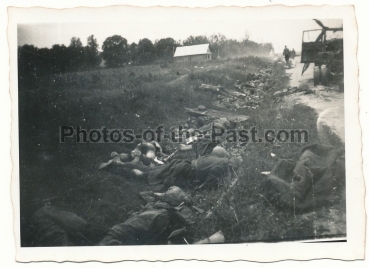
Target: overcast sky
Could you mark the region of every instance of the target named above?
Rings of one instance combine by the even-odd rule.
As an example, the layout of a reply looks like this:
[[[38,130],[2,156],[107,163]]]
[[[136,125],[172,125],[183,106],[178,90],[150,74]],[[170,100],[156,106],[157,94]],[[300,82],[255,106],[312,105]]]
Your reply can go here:
[[[177,40],[183,40],[192,35],[204,35],[208,36],[214,33],[222,33],[228,38],[240,40],[244,38],[246,30],[252,40],[258,42],[268,42],[273,44],[276,52],[282,52],[284,45],[299,51],[301,47],[302,31],[321,28],[312,19],[296,20],[259,20],[233,19],[221,20],[221,15],[218,20],[213,19],[201,21],[198,18],[193,20],[186,18],[186,21],[161,18],[160,20],[151,20],[133,21],[125,20],[114,22],[72,22],[32,24],[18,24],[18,45],[31,44],[38,47],[50,47],[54,44],[63,44],[69,46],[71,37],[79,37],[84,45],[86,45],[87,37],[93,34],[101,47],[106,38],[113,35],[120,35],[127,39],[128,43],[137,42],[144,38],[148,38],[154,42],[157,39],[171,37]],[[340,27],[342,24],[342,20],[328,20],[320,19],[326,26],[333,27]]]

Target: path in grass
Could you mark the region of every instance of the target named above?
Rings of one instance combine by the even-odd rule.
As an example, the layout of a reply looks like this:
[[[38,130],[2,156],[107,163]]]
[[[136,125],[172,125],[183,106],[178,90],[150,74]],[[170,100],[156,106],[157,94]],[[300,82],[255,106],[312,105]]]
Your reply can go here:
[[[291,105],[298,103],[304,104],[314,109],[318,113],[317,123],[319,134],[322,140],[326,143],[334,144],[338,138],[343,144],[345,140],[344,117],[344,96],[343,92],[339,92],[338,84],[333,84],[328,87],[320,86],[313,86],[313,67],[312,63],[302,76],[301,74],[304,63],[300,63],[300,57],[295,58],[296,67],[286,70],[286,73],[291,74],[290,79],[290,87],[299,87],[301,86],[308,87],[316,93],[314,94],[307,94],[301,93],[293,94],[287,97],[286,96],[287,102]],[[332,132],[334,137],[331,137]]]

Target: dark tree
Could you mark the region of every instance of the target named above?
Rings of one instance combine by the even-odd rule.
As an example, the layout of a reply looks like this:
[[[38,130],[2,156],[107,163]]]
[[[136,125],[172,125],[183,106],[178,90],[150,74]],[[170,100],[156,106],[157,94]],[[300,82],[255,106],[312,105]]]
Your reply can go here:
[[[169,59],[173,57],[175,49],[175,48],[180,45],[172,38],[164,38],[166,39],[161,39],[155,44],[157,56],[160,58]]]
[[[52,54],[52,49],[44,48],[38,49],[40,48],[35,48],[36,57],[35,60],[36,76],[39,77],[43,76],[50,75],[53,69]]]
[[[63,45],[58,45],[58,44],[52,46],[52,72],[55,74],[59,73],[57,74],[65,73],[69,66],[70,65],[69,60],[68,54],[67,47]]]
[[[72,36],[70,44],[68,48],[69,68],[67,68],[71,71],[76,71],[84,67],[84,63],[85,51],[79,38],[73,37]]]
[[[207,37],[205,36],[199,36],[193,37],[195,36],[191,36],[187,38],[187,39],[183,41],[183,45],[188,46],[193,45],[206,44],[210,43]]]
[[[138,62],[141,64],[146,64],[150,63],[155,60],[155,48],[153,44],[149,39],[145,38],[143,39],[141,39],[138,44]]]
[[[138,59],[138,46],[137,44],[133,42],[130,46],[129,44],[128,56],[130,61],[131,62],[135,64],[137,63]]]
[[[96,39],[93,34],[87,38],[87,45],[85,48],[86,65],[90,68],[94,68],[98,66],[99,65],[101,61],[98,50],[99,46]]]
[[[80,48],[82,48],[82,43],[80,39],[81,38],[73,37],[72,36],[71,41],[69,47]]]
[[[128,50],[128,47],[127,40],[121,36],[117,35],[113,35],[115,36],[109,37],[103,42],[102,49],[103,49],[102,56],[103,58],[106,62],[106,66],[109,67],[119,67],[128,62],[129,59],[127,54]]]
[[[33,45],[25,45],[21,47],[18,47],[18,83],[20,88],[24,88],[33,89],[35,86],[35,82],[37,78],[36,59],[37,55],[36,52],[37,47],[36,49]]]
[[[210,36],[208,40],[209,40],[210,44],[210,48],[213,53],[213,58],[215,59],[222,55],[222,50],[225,45],[225,43],[227,39],[223,34],[217,33],[219,34],[214,34]]]

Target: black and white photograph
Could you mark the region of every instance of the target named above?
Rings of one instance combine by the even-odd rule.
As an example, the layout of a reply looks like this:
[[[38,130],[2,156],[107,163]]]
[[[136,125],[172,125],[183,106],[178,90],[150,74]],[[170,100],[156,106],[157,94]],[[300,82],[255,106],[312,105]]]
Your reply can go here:
[[[16,74],[18,155],[12,155],[19,160],[19,248],[82,247],[120,248],[145,245],[170,247],[180,245],[210,247],[203,244],[258,244],[277,245],[282,242],[347,244],[347,200],[348,174],[347,133],[347,93],[356,89],[347,85],[347,61],[352,62],[346,51],[346,22],[340,11],[334,19],[330,12],[310,13],[300,18],[285,16],[274,19],[267,16],[252,17],[243,15],[244,10],[210,9],[205,12],[198,9],[138,9],[126,7],[109,9],[115,20],[107,21],[86,19],[45,21],[20,22],[16,24]],[[71,16],[76,15],[76,9],[69,11]]]

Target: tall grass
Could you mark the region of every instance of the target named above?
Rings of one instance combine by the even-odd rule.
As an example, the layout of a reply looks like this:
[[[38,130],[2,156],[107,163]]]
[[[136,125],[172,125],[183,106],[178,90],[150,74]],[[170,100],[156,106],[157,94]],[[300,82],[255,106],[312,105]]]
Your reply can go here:
[[[116,175],[97,171],[97,166],[108,159],[111,151],[121,152],[131,150],[135,144],[77,144],[73,141],[69,141],[64,144],[59,144],[59,127],[64,125],[92,129],[104,126],[108,128],[133,129],[137,132],[163,124],[168,128],[186,120],[190,116],[185,112],[184,107],[194,108],[201,104],[214,109],[212,103],[218,97],[195,90],[203,83],[231,88],[236,80],[244,81],[248,73],[255,72],[271,63],[267,60],[256,57],[250,57],[221,61],[211,61],[203,64],[193,63],[186,64],[172,63],[162,69],[159,65],[104,70],[88,72],[70,73],[65,75],[40,78],[36,89],[19,88],[21,211],[26,215],[32,212],[28,204],[35,199],[57,197],[53,202],[81,216],[90,222],[95,227],[94,242],[98,242],[108,228],[127,219],[131,211],[138,211],[144,203],[137,194],[149,188],[146,184]],[[291,238],[302,226],[307,233],[311,230],[301,221],[296,222],[290,212],[282,212],[277,210],[263,198],[263,178],[259,171],[270,170],[274,164],[269,152],[274,152],[282,158],[297,158],[302,145],[294,144],[281,144],[281,148],[270,144],[250,144],[245,147],[240,145],[227,149],[236,151],[242,159],[242,164],[237,171],[240,181],[221,206],[215,210],[216,217],[207,219],[200,215],[193,239],[203,238],[221,229],[225,232],[228,242],[280,239],[287,237]],[[315,113],[306,107],[296,107],[291,110],[283,108],[283,103],[276,104],[267,100],[256,110],[242,111],[249,116],[248,126],[256,126],[261,131],[265,128],[311,128],[311,137],[315,138]],[[197,206],[207,210],[211,208],[222,193],[222,189],[193,193]],[[21,220],[22,244],[30,245],[29,217]],[[286,86],[287,80],[283,79],[279,80],[283,71],[273,68],[274,90],[280,90]]]
[[[227,195],[222,204],[216,207],[214,217],[206,218],[202,216],[198,226],[198,235],[205,237],[220,229],[221,229],[227,238],[227,242],[268,241],[290,240],[314,237],[315,233],[311,222],[287,209],[282,210],[269,202],[265,197],[265,176],[260,173],[264,171],[270,171],[277,162],[271,153],[276,154],[278,158],[297,160],[301,153],[301,149],[308,144],[286,143],[250,143],[245,146],[237,144],[228,149],[241,156],[242,162],[236,172],[239,178],[238,183]],[[261,137],[264,129],[309,129],[309,144],[318,142],[316,126],[316,114],[314,110],[306,106],[298,105],[285,109],[281,103],[278,108],[267,103],[263,103],[258,110],[249,111],[250,119],[246,128],[256,126]],[[222,188],[205,194],[199,194],[194,198],[207,210],[211,210],[223,192]]]

